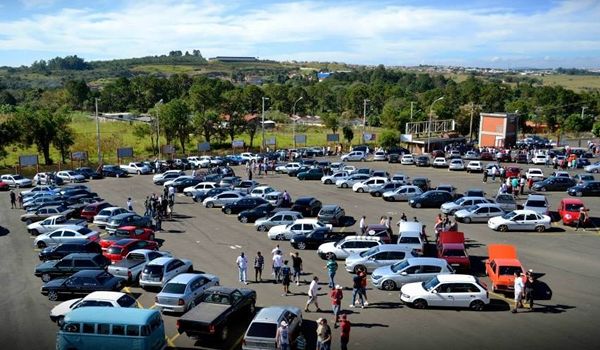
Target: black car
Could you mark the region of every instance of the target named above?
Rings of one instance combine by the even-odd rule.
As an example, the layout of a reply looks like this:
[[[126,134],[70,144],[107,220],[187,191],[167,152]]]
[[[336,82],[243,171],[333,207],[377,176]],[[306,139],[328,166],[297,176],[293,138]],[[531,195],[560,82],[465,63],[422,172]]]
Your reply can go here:
[[[223,192],[229,191],[232,190],[228,187],[216,187],[202,194],[197,194],[193,196],[193,201],[202,203],[205,198],[215,196]]]
[[[42,262],[35,267],[34,274],[37,277],[41,277],[42,281],[46,282],[51,280],[53,278],[61,276],[67,276],[83,270],[103,270],[110,265],[110,260],[109,260],[101,254],[89,253],[72,253],[59,260],[53,260]]]
[[[240,222],[245,223],[254,223],[257,219],[269,216],[276,208],[270,203],[265,203],[251,209],[244,210],[239,213],[237,217]]]
[[[535,191],[543,191],[541,192],[550,191],[565,191],[577,184],[576,180],[571,178],[561,177],[550,177],[544,180],[535,182],[531,188]]]
[[[198,178],[182,178],[184,179],[177,180],[173,182],[171,186],[175,188],[176,192],[183,192],[184,189],[188,187],[194,186],[202,182],[202,179]]]
[[[600,181],[590,181],[588,182],[584,182],[577,185],[568,189],[567,193],[572,196],[579,196],[577,197],[586,196],[600,196]]]
[[[405,184],[398,182],[389,182],[380,187],[380,188],[373,190],[370,192],[371,196],[376,197],[382,197],[383,193],[385,192],[392,191],[404,185],[406,185]]]
[[[443,204],[452,200],[453,200],[452,194],[446,191],[436,190],[432,190],[424,193],[414,198],[409,200],[409,205],[414,208],[439,208]]]
[[[416,177],[412,180],[412,184],[419,187],[419,188],[424,192],[428,191],[431,187],[431,183],[429,179],[425,177]]]
[[[264,204],[268,203],[264,198],[256,197],[246,197],[238,200],[233,203],[229,203],[225,204],[222,208],[222,212],[228,214],[237,214],[245,210],[251,209]]]
[[[102,176],[107,177],[117,177],[115,178],[123,177],[127,177],[128,173],[119,167],[118,166],[110,165],[104,165],[101,171]]]
[[[49,247],[45,248],[39,252],[38,256],[41,261],[54,260],[59,260],[70,254],[75,253],[88,253],[101,254],[102,252],[101,246],[96,242],[88,240],[83,239],[81,240],[72,242],[64,243]]]
[[[296,211],[301,213],[305,217],[316,217],[321,209],[322,205],[321,201],[320,201],[313,197],[298,197],[290,209],[292,211]]]
[[[430,158],[427,156],[419,156],[415,158],[415,165],[418,167],[429,167],[430,165]]]
[[[311,168],[312,167],[303,165],[303,166],[299,167],[301,168],[289,170],[288,175],[288,176],[292,177],[296,177],[298,173],[305,172],[306,172],[311,169]]]
[[[65,279],[58,279],[50,281],[44,284],[41,289],[41,293],[48,296],[49,300],[53,301],[57,300],[61,294],[78,295],[86,295],[95,291],[120,291],[124,284],[124,279],[114,276],[106,271],[88,270],[82,270]]]
[[[76,169],[75,170],[76,173],[82,175],[87,179],[99,179],[103,178],[102,174],[95,171],[91,168],[87,167],[81,167]]]
[[[119,214],[111,218],[106,227],[106,231],[110,232],[114,231],[118,228],[124,226],[132,226],[141,227],[152,228],[152,219],[148,216],[143,216],[133,213],[129,212],[127,213]]]
[[[324,227],[319,227],[305,235],[303,234],[297,234],[292,237],[290,241],[291,245],[296,249],[302,250],[311,248],[314,249],[318,248],[321,244],[329,242],[334,242],[339,240],[344,237],[338,233],[331,232],[330,228]]]
[[[400,163],[400,160],[402,155],[397,153],[391,153],[393,154],[388,154],[388,163]]]
[[[583,168],[591,164],[588,158],[581,157],[577,159],[577,168]]]
[[[529,160],[527,154],[525,154],[519,153],[515,158],[515,162],[518,163],[523,163],[525,164],[529,162]]]

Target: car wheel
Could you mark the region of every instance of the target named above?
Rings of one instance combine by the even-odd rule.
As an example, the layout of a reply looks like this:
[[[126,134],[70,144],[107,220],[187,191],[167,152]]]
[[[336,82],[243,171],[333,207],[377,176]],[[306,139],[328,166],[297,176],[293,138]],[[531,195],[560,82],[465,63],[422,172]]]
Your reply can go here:
[[[470,219],[472,218],[466,217],[464,219],[463,217],[463,222],[467,224],[471,223],[472,220]]]
[[[230,208],[226,208],[225,211],[226,214],[230,215],[232,212],[232,210]]]
[[[541,186],[540,191],[545,192],[547,191],[546,187],[542,187]]]
[[[427,302],[425,300],[421,299],[418,299],[413,302],[413,306],[417,309],[425,309],[427,306]]]
[[[220,337],[222,341],[226,341],[228,336],[228,327],[226,326],[224,326],[221,331],[220,333]]]
[[[329,184],[328,185],[332,184],[332,180],[327,179],[325,182],[325,184]]]
[[[47,246],[45,242],[41,241],[40,240],[37,244],[37,247],[41,249],[46,248],[46,246]]]
[[[366,269],[364,265],[357,265],[356,267],[355,265],[354,271],[357,275],[359,272],[360,271],[364,269],[366,272]]]
[[[306,243],[304,242],[301,242],[297,243],[297,248],[301,250],[305,250],[306,248]]]
[[[348,188],[348,184],[347,183],[343,183],[341,187],[344,188]]]
[[[48,295],[48,299],[51,301],[54,301],[58,300],[58,293],[55,291],[49,291]]]
[[[538,232],[544,232],[545,230],[545,226],[541,225],[539,225],[535,227],[535,231]]]
[[[30,231],[30,233],[32,236],[36,236],[40,234],[38,231],[39,230],[33,229]]]
[[[26,225],[28,225],[32,224],[32,220],[31,219],[27,219],[26,221]]]
[[[582,197],[583,193],[581,191],[577,191],[579,192],[576,192],[576,196],[578,197]]]
[[[364,191],[364,189],[359,187],[357,190],[358,193],[363,193]]]
[[[257,228],[258,231],[262,232],[266,232],[267,230],[266,226],[262,225],[259,225]]]
[[[245,216],[240,217],[240,222],[244,223],[248,223],[248,218]]]
[[[498,227],[498,231],[502,232],[506,232],[508,231],[508,227],[505,225],[501,225]]]
[[[43,282],[48,282],[52,279],[51,278],[50,274],[46,273],[45,273],[43,274],[42,274],[41,278]]]
[[[396,285],[394,281],[390,280],[387,280],[382,283],[382,289],[389,291],[394,290],[396,289]]]
[[[206,205],[207,208],[212,208],[214,207],[214,203],[212,202],[208,202]]]
[[[284,240],[284,238],[285,238],[283,234],[279,234],[275,237],[277,241],[278,240]]]
[[[374,196],[376,197],[380,197],[383,195],[379,192],[374,192]]]
[[[421,203],[417,202],[416,204],[415,202],[415,207],[417,208],[421,208],[422,207]]]
[[[482,311],[484,307],[484,303],[480,300],[475,300],[470,303],[469,308],[474,311]]]

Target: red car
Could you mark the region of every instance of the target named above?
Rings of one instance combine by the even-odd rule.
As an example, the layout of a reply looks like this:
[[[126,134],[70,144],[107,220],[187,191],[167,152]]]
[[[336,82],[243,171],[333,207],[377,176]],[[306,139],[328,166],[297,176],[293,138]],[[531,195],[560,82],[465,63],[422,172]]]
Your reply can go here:
[[[470,259],[466,251],[464,233],[460,232],[444,231],[445,232],[440,232],[437,241],[437,254],[438,258],[444,259],[455,269],[459,268],[468,272],[470,268]]]
[[[490,161],[494,160],[494,159],[493,155],[489,152],[482,152],[480,156],[481,160],[485,160]]]
[[[575,198],[565,198],[560,201],[558,209],[558,213],[564,225],[576,225],[580,215],[579,209],[585,206],[582,200]],[[591,220],[590,219],[589,214],[587,218],[585,224],[589,224]]]
[[[9,184],[5,182],[1,181],[0,182],[0,191],[8,191],[9,189]]]
[[[122,226],[124,227],[119,227],[116,231],[109,235],[104,237],[100,240],[100,244],[103,250],[106,250],[116,242],[127,238],[150,241],[155,241],[155,234],[153,230],[148,228],[144,228],[133,226]]]
[[[517,167],[507,167],[505,173],[507,178],[510,178],[515,177],[520,178],[520,173],[521,169]]]
[[[102,209],[113,206],[110,203],[106,202],[102,201],[104,202],[98,202],[92,203],[86,206],[81,212],[80,216],[82,219],[86,219],[88,222],[92,222],[94,218],[94,216],[98,214]]]
[[[113,263],[117,262],[121,260],[130,252],[134,250],[141,249],[158,250],[159,248],[158,243],[154,241],[148,241],[144,240],[134,239],[126,238],[128,239],[122,239],[117,241],[113,244],[106,250],[103,253],[104,256],[109,259]]]
[[[445,152],[441,150],[435,150],[431,152],[431,154],[433,159],[437,157],[445,157]]]

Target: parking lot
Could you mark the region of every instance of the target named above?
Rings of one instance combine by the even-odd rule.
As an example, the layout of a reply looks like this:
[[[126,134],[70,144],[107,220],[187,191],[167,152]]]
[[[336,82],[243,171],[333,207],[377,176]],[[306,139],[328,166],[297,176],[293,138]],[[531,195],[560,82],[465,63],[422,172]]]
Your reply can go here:
[[[484,224],[459,224],[459,230],[466,234],[474,274],[485,279],[483,265],[489,243],[507,243],[516,245],[523,267],[545,274],[542,279],[553,291],[553,300],[537,302],[533,312],[509,313],[513,297],[491,292],[493,300],[488,308],[481,312],[451,309],[416,310],[401,304],[398,291],[390,292],[368,289],[369,306],[363,309],[349,309],[352,281],[340,260],[336,281],[345,287],[342,308],[353,324],[349,348],[390,349],[404,347],[436,348],[443,344],[457,344],[469,348],[501,349],[515,346],[535,349],[544,347],[589,349],[596,348],[600,342],[595,334],[596,321],[600,313],[600,280],[599,265],[600,233],[596,227],[581,232],[554,222],[552,230],[544,232],[494,232]],[[3,203],[0,209],[1,303],[4,316],[0,339],[11,349],[48,349],[54,347],[57,326],[49,321],[48,312],[56,304],[40,294],[41,280],[33,275],[33,269],[39,261],[30,236],[19,219],[20,211],[10,209],[8,195],[3,194]],[[243,287],[238,281],[235,260],[241,251],[246,253],[251,261],[257,251],[263,252],[268,259],[275,244],[280,243],[286,257],[292,250],[288,242],[269,241],[265,233],[257,232],[251,224],[241,224],[234,215],[225,215],[218,209],[207,209],[180,194],[176,201],[173,221],[163,221],[163,230],[156,235],[163,243],[161,250],[171,251],[175,256],[192,259],[196,270],[215,274],[220,277],[222,285]],[[406,202],[386,202],[379,198],[315,181],[301,181],[283,174],[253,177],[258,181],[289,192],[294,199],[302,195],[316,196],[325,204],[340,204],[357,221],[354,226],[334,229],[346,233],[356,232],[360,216],[365,215],[368,223],[378,223],[381,216],[392,216],[394,224],[404,211],[409,218],[416,217],[427,225],[427,231],[431,241],[437,209],[411,209]],[[320,302],[323,313],[304,313],[306,336],[310,340],[314,338],[315,320],[320,317],[331,319],[330,302],[325,294],[327,290],[325,264],[311,249],[299,252],[304,262],[306,284],[290,286],[293,296],[282,296],[282,286],[266,282],[248,284],[258,292],[257,306],[292,305],[303,308],[310,279],[315,275],[320,276],[323,287]],[[471,188],[482,188],[491,198],[498,191],[499,182],[481,183],[482,175],[378,162],[367,162],[359,165],[388,171],[392,174],[401,172],[411,177],[427,176],[434,187],[441,183],[454,185],[459,193]],[[92,180],[86,184],[111,204],[124,206],[128,197],[132,197],[134,210],[142,214],[145,196],[163,191],[161,187],[153,185],[151,177],[142,175],[123,179]],[[239,321],[238,332],[231,332],[228,344],[214,344],[196,341],[178,333],[175,326],[177,315],[164,315],[169,347],[241,349],[241,338],[250,319]],[[123,289],[136,297],[142,307],[153,308],[155,292],[145,291],[135,286]],[[600,197],[583,197],[592,217],[600,215]],[[567,193],[547,192],[553,209]],[[333,348],[339,348],[339,330],[333,329]],[[245,177],[244,167],[234,167],[236,174]],[[270,269],[266,267],[266,277],[270,278]],[[543,168],[547,176],[552,168]],[[309,350],[315,347],[309,340]],[[249,268],[250,281],[254,277]]]

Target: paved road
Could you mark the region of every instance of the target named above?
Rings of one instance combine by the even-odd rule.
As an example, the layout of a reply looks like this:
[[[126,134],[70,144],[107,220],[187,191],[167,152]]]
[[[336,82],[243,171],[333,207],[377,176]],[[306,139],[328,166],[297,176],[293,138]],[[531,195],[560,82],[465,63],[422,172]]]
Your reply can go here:
[[[500,349],[515,346],[530,348],[553,347],[596,348],[599,344],[595,331],[596,320],[600,314],[600,276],[598,272],[600,240],[599,231],[575,232],[558,224],[551,232],[537,233],[512,232],[506,233],[492,232],[483,223],[460,226],[468,238],[476,274],[482,275],[481,264],[489,243],[515,243],[524,266],[546,274],[543,279],[554,291],[554,300],[539,303],[533,312],[514,315],[509,312],[508,300],[503,295],[493,294],[493,302],[486,312],[474,312],[463,310],[415,310],[400,304],[398,292],[368,290],[370,306],[364,309],[347,309],[352,290],[346,288],[343,306],[353,323],[350,348],[392,349],[400,346],[438,348],[440,344],[459,343],[468,348]],[[47,349],[54,346],[56,327],[49,321],[48,312],[54,304],[38,293],[42,282],[31,273],[38,262],[31,238],[18,218],[19,211],[7,208],[8,195],[1,194],[0,224],[9,231],[0,232],[0,277],[3,282],[1,303],[4,314],[0,337],[3,343],[19,349]],[[276,242],[267,240],[266,234],[255,231],[252,226],[239,223],[234,216],[227,216],[218,209],[206,209],[184,197],[177,197],[174,220],[163,224],[164,231],[156,236],[165,241],[162,249],[193,260],[196,269],[219,275],[223,285],[238,286],[235,259],[242,250],[252,258],[258,249],[268,256]],[[382,215],[392,216],[396,222],[404,211],[408,217],[416,216],[432,230],[437,209],[412,209],[405,203],[387,203],[380,199],[316,182],[301,182],[286,175],[270,175],[257,180],[282,190],[287,189],[294,198],[303,195],[315,195],[325,203],[340,203],[346,210],[347,214],[356,218],[366,214],[368,222],[377,222]],[[113,204],[124,205],[128,196],[134,197],[134,210],[142,210],[144,196],[161,189],[152,184],[150,176],[137,176],[127,179],[108,179],[88,183],[92,188]],[[469,188],[484,188],[488,194],[495,193],[499,184],[491,182],[483,184],[479,175],[380,163],[361,164],[393,173],[402,172],[410,176],[428,176],[433,184],[452,183],[461,192]],[[302,307],[306,299],[307,284],[291,287],[294,296],[283,297],[281,286],[270,283],[252,283],[248,286],[258,291],[258,306],[291,305]],[[179,348],[239,348],[242,335],[248,320],[240,320],[237,333],[233,331],[228,344],[213,344],[198,342],[176,332],[175,324],[176,316],[165,315],[167,336],[170,345]],[[324,262],[312,251],[302,251],[306,281],[316,274],[325,280]],[[144,307],[152,307],[155,293],[130,286],[127,291],[133,293]],[[312,336],[316,317],[331,317],[330,313],[312,313],[304,314],[308,336]],[[351,286],[351,276],[344,271],[341,262],[337,282],[347,287]],[[600,211],[600,198],[585,198],[594,216]],[[554,208],[565,194],[550,193],[549,198]],[[325,310],[330,310],[328,299],[322,296],[320,306]],[[339,330],[334,330],[334,348],[339,348]],[[286,256],[292,250],[287,242],[283,242],[282,247]],[[356,226],[343,229],[349,233],[356,230]]]

